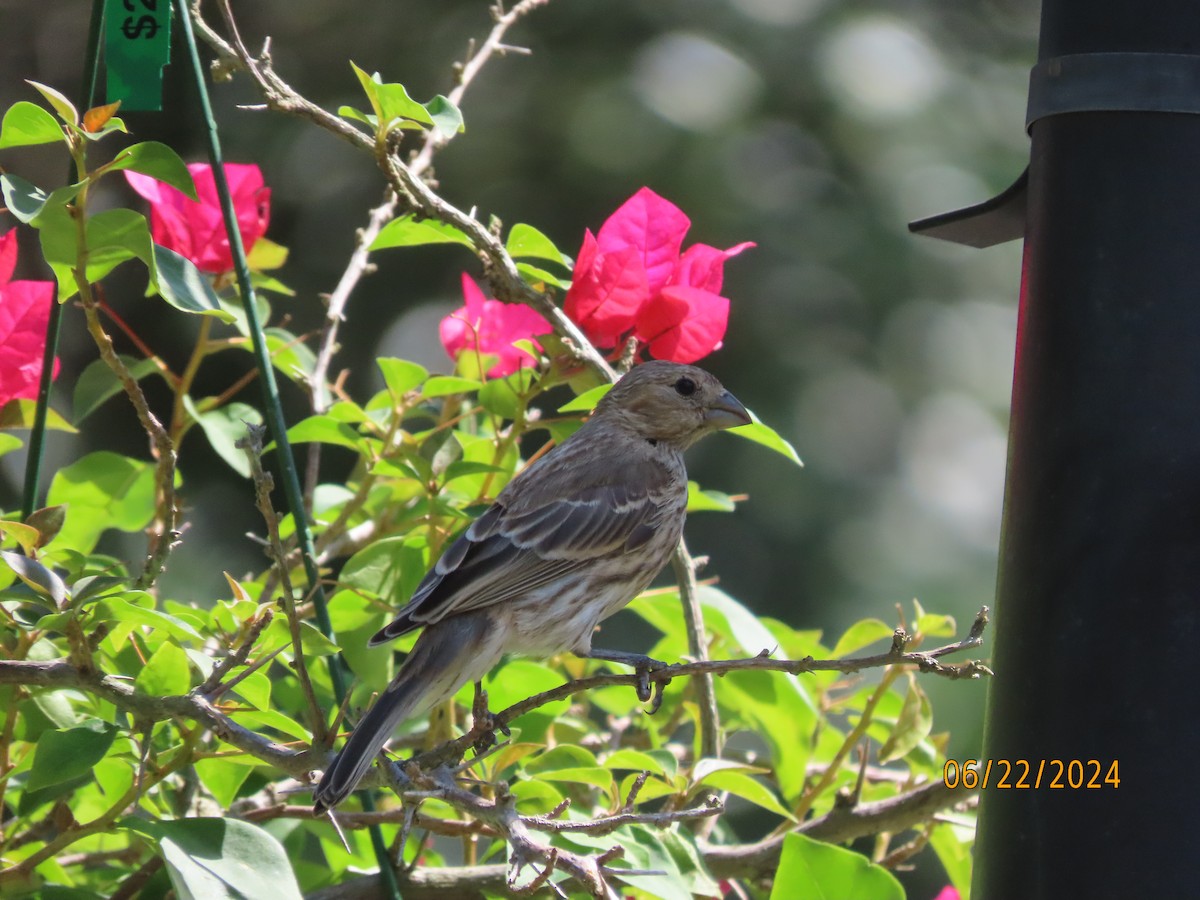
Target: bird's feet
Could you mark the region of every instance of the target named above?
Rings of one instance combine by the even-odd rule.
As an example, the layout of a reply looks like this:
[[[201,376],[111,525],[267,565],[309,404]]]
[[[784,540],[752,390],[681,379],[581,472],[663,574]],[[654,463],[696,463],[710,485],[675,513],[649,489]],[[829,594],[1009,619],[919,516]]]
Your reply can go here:
[[[668,668],[669,664],[641,654],[592,648],[585,658],[615,662],[632,667],[638,679],[635,687],[638,698],[641,702],[649,701],[654,696],[648,713],[655,714],[661,706],[663,699],[663,692],[670,679],[661,679],[651,683],[650,676],[654,672]]]
[[[477,736],[474,745],[477,754],[484,752],[496,744],[496,730],[501,731],[507,738],[511,733],[506,724],[497,720],[496,716],[489,709],[487,692],[483,689],[480,682],[475,682],[475,693],[472,706],[472,730]]]

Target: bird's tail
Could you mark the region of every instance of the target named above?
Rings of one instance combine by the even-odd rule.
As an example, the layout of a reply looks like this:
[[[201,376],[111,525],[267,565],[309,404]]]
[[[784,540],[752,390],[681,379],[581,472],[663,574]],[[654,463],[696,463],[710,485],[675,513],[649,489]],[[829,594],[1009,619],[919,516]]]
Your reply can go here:
[[[468,680],[477,679],[490,668],[490,663],[477,675],[487,621],[483,617],[459,616],[426,628],[394,679],[359,722],[345,745],[325,772],[314,794],[314,809],[318,814],[339,804],[354,790],[396,728],[400,723],[451,696]]]

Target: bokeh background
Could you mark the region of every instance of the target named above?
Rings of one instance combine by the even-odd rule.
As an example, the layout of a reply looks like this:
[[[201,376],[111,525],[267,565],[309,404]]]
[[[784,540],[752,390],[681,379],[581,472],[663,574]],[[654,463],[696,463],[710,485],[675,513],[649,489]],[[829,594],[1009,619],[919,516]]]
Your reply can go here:
[[[893,620],[897,603],[953,613],[964,627],[994,592],[1020,261],[1016,243],[982,252],[909,235],[907,221],[983,200],[1013,181],[1028,158],[1023,116],[1028,70],[1035,58],[1038,5],[1032,0],[864,2],[860,0],[554,0],[510,32],[508,41],[532,50],[491,62],[462,105],[468,127],[436,161],[442,193],[458,206],[541,228],[568,253],[634,190],[646,184],[684,208],[694,222],[688,239],[725,247],[747,239],[759,245],[728,264],[726,289],[734,304],[725,347],[705,361],[740,398],[794,443],[807,465],[802,471],[757,446],[724,436],[695,449],[690,471],[703,486],[751,496],[734,515],[696,514],[688,528],[692,551],[709,556],[723,587],[753,609],[831,636],[864,615]],[[233,4],[250,47],[270,34],[275,67],[295,88],[327,108],[362,102],[348,59],[425,99],[452,86],[451,64],[491,28],[487,0],[258,0]],[[292,249],[282,276],[298,296],[273,304],[298,333],[315,328],[352,248],[354,231],[381,196],[382,181],[368,158],[309,124],[236,106],[258,101],[243,81],[214,90],[227,160],[259,163],[273,192],[270,237]],[[351,303],[340,360],[355,394],[372,387],[374,357],[397,354],[448,371],[436,334],[436,321],[459,304],[458,273],[479,268],[459,247],[384,252]],[[164,580],[165,591],[199,601],[222,590],[221,572],[259,568],[261,555],[244,534],[259,527],[248,489],[193,436],[182,457],[191,527]],[[24,77],[77,92],[90,3],[0,0],[0,106],[36,97]],[[164,113],[124,116],[136,138],[166,140],[190,159],[202,159],[197,106],[179,64],[168,70]],[[154,315],[141,294],[145,279],[130,266],[110,285],[109,298],[164,358],[181,359],[195,323]],[[939,729],[953,729],[959,756],[978,751],[984,685],[929,683]],[[50,468],[98,446],[146,456],[131,413],[114,401],[85,436],[54,435]],[[56,406],[67,413],[72,380],[93,357],[78,310],[69,310]],[[46,188],[62,183],[67,162],[57,150],[7,153],[0,162]],[[218,392],[250,364],[249,355],[226,354],[208,368],[200,391]],[[9,456],[0,475],[0,501],[11,509],[20,487],[19,457]],[[37,242],[24,234],[23,277],[46,277],[30,264]],[[116,179],[103,203],[137,203]],[[288,383],[289,404],[301,416],[304,398]]]

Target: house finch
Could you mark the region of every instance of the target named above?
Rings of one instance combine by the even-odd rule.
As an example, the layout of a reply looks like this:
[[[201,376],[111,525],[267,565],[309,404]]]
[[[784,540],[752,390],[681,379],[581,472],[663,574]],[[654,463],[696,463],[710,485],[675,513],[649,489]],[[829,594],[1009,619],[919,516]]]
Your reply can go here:
[[[688,487],[682,452],[704,434],[751,422],[748,412],[711,374],[693,366],[653,360],[634,368],[601,400],[591,418],[565,442],[527,468],[504,489],[493,505],[448,548],[395,619],[368,642],[374,646],[424,626],[424,630],[392,682],[361,720],[313,794],[317,813],[336,806],[353,790],[400,722],[452,696],[464,683],[480,680],[508,652],[542,659],[568,650],[580,656],[624,660],[630,655],[592,651],[591,640],[597,623],[621,609],[646,587],[667,562],[683,531]]]

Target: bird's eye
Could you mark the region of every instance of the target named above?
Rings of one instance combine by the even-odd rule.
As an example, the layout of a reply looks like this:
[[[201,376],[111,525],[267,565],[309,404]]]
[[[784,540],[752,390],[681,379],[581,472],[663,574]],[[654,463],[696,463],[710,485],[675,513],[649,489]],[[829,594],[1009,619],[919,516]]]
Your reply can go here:
[[[696,383],[690,377],[682,376],[675,382],[674,387],[678,394],[685,396],[690,396],[696,391]]]

